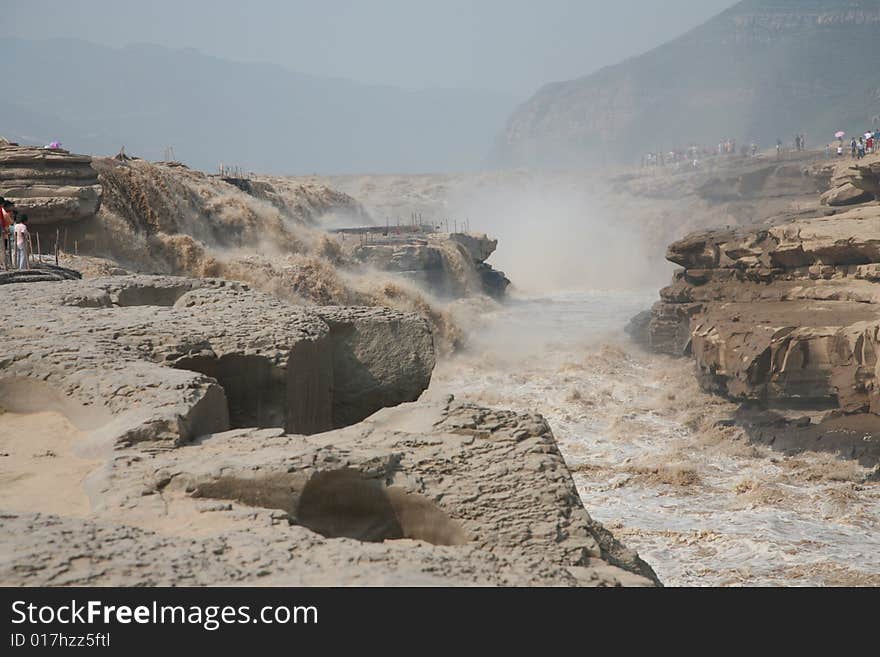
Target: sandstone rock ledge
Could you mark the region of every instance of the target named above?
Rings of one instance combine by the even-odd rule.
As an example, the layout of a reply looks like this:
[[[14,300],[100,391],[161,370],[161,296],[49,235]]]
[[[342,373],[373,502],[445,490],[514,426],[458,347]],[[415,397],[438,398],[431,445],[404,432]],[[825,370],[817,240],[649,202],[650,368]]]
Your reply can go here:
[[[0,195],[14,201],[19,210],[28,214],[32,225],[51,224],[76,221],[93,217],[100,207],[102,191],[97,172],[91,167],[92,157],[72,154],[67,151],[18,146],[13,144],[1,144],[0,149]]]
[[[370,240],[354,248],[352,254],[356,260],[381,271],[396,274],[423,286],[440,296],[449,297],[460,297],[475,293],[484,294],[497,299],[503,298],[510,283],[504,273],[493,268],[486,261],[496,250],[498,242],[484,234],[470,233],[419,233],[398,235],[392,234]]]
[[[119,451],[89,483],[94,517],[79,519],[32,513],[3,512],[0,516],[0,582],[9,585],[161,585],[166,584],[365,585],[654,585],[657,580],[650,568],[587,515],[549,428],[542,418],[449,402],[433,405],[410,404],[380,412],[360,425],[318,436],[285,435],[282,430],[241,430],[206,436],[185,447],[152,453],[132,448]]]
[[[880,340],[880,205],[870,204],[833,216],[793,221],[775,226],[697,233],[671,245],[666,258],[682,267],[653,309],[643,337],[654,351],[675,355],[693,355],[702,387],[748,403],[739,419],[757,439],[790,449],[826,449],[856,458],[869,465],[880,463],[880,382],[878,366]]]
[[[197,436],[236,427],[280,427],[300,433],[316,433],[361,420],[382,407],[416,400],[428,385],[434,364],[433,335],[422,317],[381,308],[341,308],[313,310],[286,304],[241,284],[217,280],[146,276],[128,276],[2,286],[4,307],[17,309],[0,320],[7,345],[1,358],[0,390],[8,410],[40,410],[51,398],[83,429],[94,430],[121,445],[142,441],[180,445]]]
[[[56,411],[80,431],[71,447],[17,461],[31,483],[61,499],[87,496],[87,512],[69,512],[64,504],[6,494],[0,512],[0,584],[9,585],[659,585],[653,570],[588,516],[547,423],[539,416],[492,410],[454,402],[401,404],[426,388],[434,361],[430,330],[420,317],[379,308],[306,308],[287,305],[228,281],[144,276],[125,276],[84,281],[6,285],[0,291],[5,303],[21,312],[5,315],[0,325],[8,339],[0,376],[0,395],[6,410],[21,413]],[[85,481],[52,479],[39,463],[46,458],[95,463]]]

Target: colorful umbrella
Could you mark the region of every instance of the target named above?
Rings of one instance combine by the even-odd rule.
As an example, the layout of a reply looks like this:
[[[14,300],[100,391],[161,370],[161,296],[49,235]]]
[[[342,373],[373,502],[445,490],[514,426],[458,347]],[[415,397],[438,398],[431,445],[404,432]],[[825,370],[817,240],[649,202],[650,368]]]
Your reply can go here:
[[[846,133],[843,131],[839,131],[835,133],[835,137],[839,139],[843,138],[844,137]]]

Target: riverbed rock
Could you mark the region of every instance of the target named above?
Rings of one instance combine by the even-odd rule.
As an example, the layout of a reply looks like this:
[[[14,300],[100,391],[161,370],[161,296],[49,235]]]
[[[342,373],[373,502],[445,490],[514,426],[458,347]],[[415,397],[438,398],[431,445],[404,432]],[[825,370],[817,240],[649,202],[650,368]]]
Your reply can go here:
[[[79,414],[86,427],[108,433],[109,439],[121,445],[144,441],[180,444],[204,434],[241,426],[274,427],[309,434],[361,420],[385,405],[414,401],[428,385],[435,358],[430,329],[421,316],[383,309],[341,308],[326,311],[328,322],[313,310],[284,303],[267,295],[250,291],[246,285],[219,280],[153,276],[120,277],[3,286],[4,306],[17,309],[2,319],[3,334],[9,338],[4,354],[2,381],[6,399],[38,400],[40,396],[60,397],[85,410]]]
[[[400,404],[417,398],[429,382],[434,359],[430,329],[422,317],[381,308],[314,308],[292,305],[226,280],[137,275],[9,285],[0,288],[6,307],[15,308],[0,324],[7,341],[0,378],[0,399],[6,412],[58,412],[79,431],[75,443],[42,456],[55,459],[91,459],[95,467],[84,481],[46,482],[59,497],[87,494],[85,515],[51,515],[39,498],[18,509],[16,496],[7,494],[0,517],[0,583],[8,585],[218,585],[658,585],[653,570],[587,514],[548,424],[541,416],[488,409],[452,400]],[[37,455],[15,461],[13,476],[44,478]]]
[[[90,478],[87,486],[94,512],[85,520],[10,511],[0,514],[0,583],[17,585],[60,584],[121,585],[196,584],[327,585],[656,585],[654,571],[588,515],[547,423],[540,416],[493,410],[451,401],[411,404],[381,411],[359,425],[315,436],[290,435],[279,429],[242,429],[210,435],[171,450],[145,450],[139,445],[115,451],[103,469]]]

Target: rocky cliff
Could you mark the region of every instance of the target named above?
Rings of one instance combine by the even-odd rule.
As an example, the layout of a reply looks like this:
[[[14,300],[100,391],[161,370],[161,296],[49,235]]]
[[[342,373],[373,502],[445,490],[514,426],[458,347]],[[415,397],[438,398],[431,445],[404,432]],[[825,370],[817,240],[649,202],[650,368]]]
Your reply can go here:
[[[698,379],[704,388],[744,402],[743,421],[761,439],[794,448],[825,448],[875,464],[880,457],[876,441],[867,436],[880,436],[880,384],[877,380],[880,324],[880,204],[869,200],[845,210],[827,210],[824,216],[786,218],[756,226],[694,233],[670,245],[666,258],[681,267],[649,315],[642,316],[632,327],[657,352],[694,357]],[[843,167],[856,177],[867,176],[875,165],[870,162],[850,170],[848,162]]]
[[[875,66],[880,10],[879,0],[748,0],[739,3],[698,28],[652,51],[579,79],[547,85],[514,112],[498,144],[496,159],[508,165],[573,165],[637,161],[642,153],[686,146],[690,144],[713,145],[725,137],[771,145],[779,138],[789,141],[794,133],[806,132],[809,144],[825,144],[838,129],[858,135],[876,115],[880,78]]]
[[[65,150],[24,147],[0,142],[0,195],[14,202],[19,211],[28,214],[31,225],[54,225],[74,222],[93,217],[98,211],[101,200],[101,188],[96,171],[91,167],[91,157],[72,154]]]

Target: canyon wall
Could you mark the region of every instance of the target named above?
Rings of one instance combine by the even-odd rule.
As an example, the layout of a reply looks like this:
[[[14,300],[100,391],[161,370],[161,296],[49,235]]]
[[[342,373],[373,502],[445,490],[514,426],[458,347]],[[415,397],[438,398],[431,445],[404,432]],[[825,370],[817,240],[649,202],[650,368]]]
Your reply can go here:
[[[746,410],[760,411],[755,416],[744,411],[743,419],[761,438],[804,448],[826,448],[873,463],[880,458],[877,443],[864,437],[880,434],[880,386],[877,378],[880,325],[880,207],[871,193],[840,208],[816,206],[808,216],[778,217],[759,225],[696,232],[670,245],[666,259],[681,267],[649,315],[639,316],[630,329],[657,352],[694,358],[697,376],[703,388],[743,402]],[[871,188],[876,156],[861,164],[835,163],[829,179],[836,189],[855,183]]]

